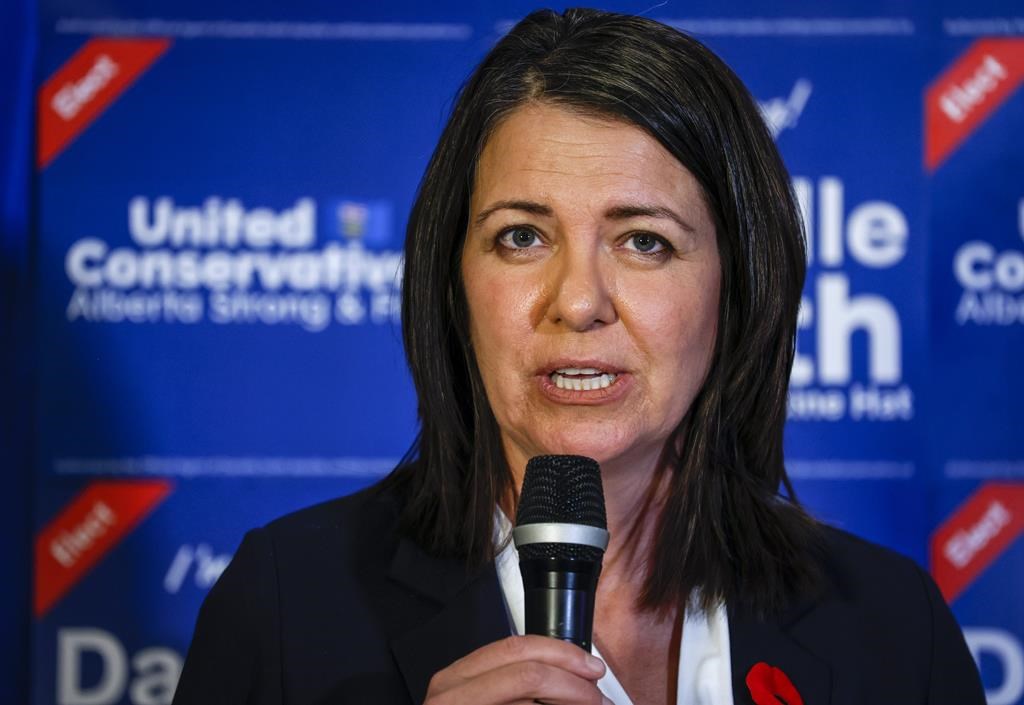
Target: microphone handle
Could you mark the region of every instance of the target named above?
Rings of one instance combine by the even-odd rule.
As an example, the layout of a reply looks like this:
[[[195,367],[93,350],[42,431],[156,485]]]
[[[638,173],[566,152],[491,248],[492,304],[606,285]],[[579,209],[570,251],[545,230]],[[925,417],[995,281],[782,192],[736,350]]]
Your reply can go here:
[[[551,637],[572,642],[587,651],[591,651],[593,621],[597,582],[601,568],[601,562],[554,558],[521,559],[520,566],[524,587],[525,633]]]

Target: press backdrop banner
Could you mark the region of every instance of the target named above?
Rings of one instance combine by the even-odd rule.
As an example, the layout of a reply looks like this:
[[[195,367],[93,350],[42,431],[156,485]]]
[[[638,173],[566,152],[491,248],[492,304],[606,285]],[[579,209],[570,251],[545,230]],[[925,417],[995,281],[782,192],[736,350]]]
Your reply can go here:
[[[168,704],[202,599],[247,531],[289,511],[364,487],[391,469],[416,436],[415,401],[400,344],[399,312],[404,224],[419,180],[460,84],[491,45],[532,7],[522,3],[410,3],[358,9],[316,3],[265,12],[215,2],[148,2],[143,16],[130,2],[107,2],[101,13],[49,0],[41,4],[33,270],[38,361],[36,394],[33,703]],[[1014,596],[1024,593],[1024,374],[1018,364],[1024,347],[1024,22],[1004,6],[930,9],[907,3],[777,5],[739,14],[702,2],[654,7],[623,3],[608,8],[643,13],[692,33],[722,55],[753,90],[787,162],[806,225],[810,257],[789,406],[786,456],[800,496],[818,516],[913,557],[931,570],[964,628],[993,705],[1024,703],[1024,611]]]

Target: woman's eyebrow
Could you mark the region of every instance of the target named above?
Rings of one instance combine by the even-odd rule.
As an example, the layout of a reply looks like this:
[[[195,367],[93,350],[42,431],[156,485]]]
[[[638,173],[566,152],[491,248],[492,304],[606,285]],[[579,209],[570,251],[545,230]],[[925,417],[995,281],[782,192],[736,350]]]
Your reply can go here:
[[[550,207],[540,203],[524,200],[505,200],[497,202],[480,212],[474,220],[474,225],[480,225],[491,215],[495,212],[501,210],[516,210],[536,215],[549,217],[553,215],[553,211]]]
[[[691,233],[695,232],[695,228],[687,222],[679,215],[669,208],[662,206],[639,204],[626,204],[612,207],[605,212],[605,218],[612,220],[623,220],[635,217],[647,217],[667,219],[672,220],[684,230]]]
[[[695,232],[695,228],[687,222],[679,215],[669,208],[662,206],[639,204],[624,204],[611,207],[605,212],[604,217],[610,220],[624,220],[636,217],[648,217],[672,220],[687,232]],[[551,207],[537,202],[525,200],[502,200],[491,205],[479,213],[474,220],[474,225],[478,226],[485,221],[494,213],[501,210],[514,210],[540,216],[552,217],[554,212]]]

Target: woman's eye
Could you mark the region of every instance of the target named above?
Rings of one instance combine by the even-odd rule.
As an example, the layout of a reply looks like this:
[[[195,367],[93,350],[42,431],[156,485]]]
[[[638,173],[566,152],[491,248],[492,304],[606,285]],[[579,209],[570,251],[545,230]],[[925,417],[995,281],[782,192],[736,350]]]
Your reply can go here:
[[[635,250],[641,253],[656,253],[665,250],[667,246],[663,239],[650,233],[641,233],[632,234],[627,241],[627,248]]]
[[[531,229],[522,227],[514,227],[506,230],[499,235],[499,242],[504,246],[510,249],[525,249],[537,246],[542,243],[536,232]]]

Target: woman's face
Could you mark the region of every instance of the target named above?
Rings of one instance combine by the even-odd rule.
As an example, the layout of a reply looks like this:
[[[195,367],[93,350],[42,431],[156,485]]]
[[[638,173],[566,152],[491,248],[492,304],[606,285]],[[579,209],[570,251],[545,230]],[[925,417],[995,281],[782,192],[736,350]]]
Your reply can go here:
[[[720,274],[715,228],[696,179],[668,152],[642,130],[624,123],[584,117],[554,106],[531,105],[518,109],[502,122],[486,144],[478,164],[461,270],[469,307],[471,340],[490,404],[498,422],[510,467],[519,479],[528,458],[543,454],[579,454],[597,459],[606,471],[619,466],[643,471],[653,469],[664,444],[699,392],[710,363],[716,335]]]

